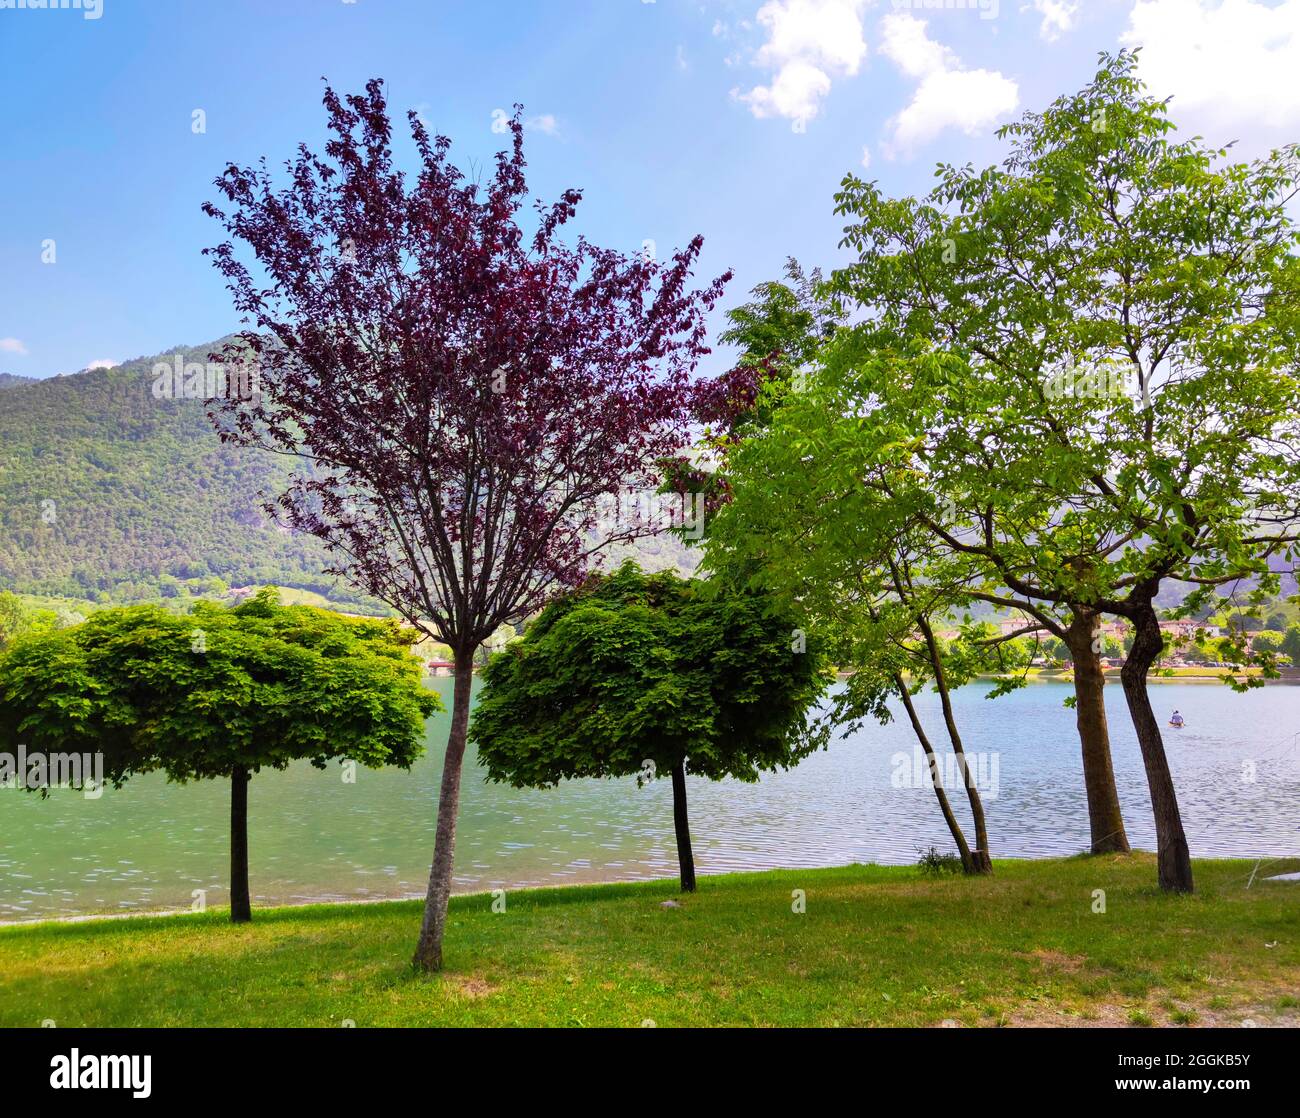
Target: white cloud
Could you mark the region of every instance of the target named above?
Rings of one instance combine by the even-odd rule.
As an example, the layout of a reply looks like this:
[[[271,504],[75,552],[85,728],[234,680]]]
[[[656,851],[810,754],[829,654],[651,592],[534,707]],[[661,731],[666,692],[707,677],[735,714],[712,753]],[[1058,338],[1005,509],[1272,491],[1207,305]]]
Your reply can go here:
[[[985,130],[1018,107],[1019,97],[1018,84],[997,71],[964,69],[954,51],[928,37],[926,21],[902,11],[888,14],[881,22],[881,50],[906,76],[920,80],[910,104],[887,123],[889,139],[885,147],[886,155],[907,154],[952,127],[971,136]]]
[[[1058,40],[1063,35],[1073,30],[1078,25],[1079,5],[1078,0],[1032,0],[1031,8],[1041,14],[1040,35],[1044,40],[1051,42]]]
[[[880,51],[893,62],[907,77],[920,78],[958,65],[956,54],[928,36],[926,20],[904,13],[894,13],[882,19]]]
[[[24,356],[28,355],[28,351],[25,345],[19,339],[12,337],[0,338],[0,352]]]
[[[689,64],[683,46],[679,44],[676,48],[675,59],[678,70],[685,72],[689,69]]]
[[[1136,0],[1120,42],[1127,46],[1143,46],[1139,74],[1153,95],[1174,97],[1170,114],[1175,121],[1205,134],[1212,143],[1241,139],[1265,144],[1292,141],[1300,118],[1300,0],[1289,0],[1270,6],[1256,0]]]
[[[97,359],[92,361],[85,367],[89,370],[104,369],[109,369],[117,366],[118,362],[108,359]]]
[[[802,132],[819,111],[820,104],[830,90],[833,76],[851,76],[856,74],[867,50],[862,27],[862,12],[868,0],[769,0],[758,10],[757,19],[767,33],[767,38],[754,57],[755,64],[774,72],[770,84],[757,86],[746,93],[735,90],[732,94],[748,105],[757,118],[783,117],[790,120],[793,130]]]
[[[869,169],[871,165],[871,151],[869,146],[864,146],[861,161],[861,166],[865,169]]]
[[[820,68],[806,61],[797,60],[784,64],[769,87],[760,86],[741,96],[757,118],[779,116],[791,119],[793,131],[803,131],[808,121],[816,115],[820,101],[831,89],[831,80]]]
[[[525,122],[526,129],[533,129],[548,135],[555,135],[558,131],[558,122],[555,116],[551,114],[544,114],[529,118]]]
[[[863,0],[770,0],[758,12],[758,20],[769,32],[768,40],[759,50],[757,60],[761,65],[778,66],[797,59],[817,61],[850,74],[854,73],[866,52],[866,46],[862,33],[861,12],[864,6]]]

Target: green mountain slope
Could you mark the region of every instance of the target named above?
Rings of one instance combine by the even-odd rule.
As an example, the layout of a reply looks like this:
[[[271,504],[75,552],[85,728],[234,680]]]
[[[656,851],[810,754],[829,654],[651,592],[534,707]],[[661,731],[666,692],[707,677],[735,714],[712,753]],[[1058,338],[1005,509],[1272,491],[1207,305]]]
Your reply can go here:
[[[278,493],[291,464],[270,454],[220,444],[205,416],[202,401],[157,399],[152,395],[153,365],[181,353],[183,360],[203,361],[219,342],[125,362],[115,368],[41,380],[3,377],[0,396],[0,587],[22,593],[107,601],[125,601],[221,592],[225,587],[272,583],[314,591],[337,603],[375,608],[375,604],[323,573],[325,551],[314,538],[291,534],[265,518],[260,492]],[[635,556],[651,569],[694,566],[693,556],[674,539],[655,539],[638,545]]]
[[[186,360],[204,361],[213,344],[130,361],[114,368],[10,385],[0,396],[0,584],[17,592],[122,601],[221,589],[218,579],[232,586],[272,582],[313,590],[340,602],[360,602],[356,595],[321,574],[325,554],[316,540],[286,533],[263,515],[259,490],[276,491],[289,466],[267,454],[222,445],[205,418],[202,401],[156,399],[151,392],[153,364],[180,352]]]

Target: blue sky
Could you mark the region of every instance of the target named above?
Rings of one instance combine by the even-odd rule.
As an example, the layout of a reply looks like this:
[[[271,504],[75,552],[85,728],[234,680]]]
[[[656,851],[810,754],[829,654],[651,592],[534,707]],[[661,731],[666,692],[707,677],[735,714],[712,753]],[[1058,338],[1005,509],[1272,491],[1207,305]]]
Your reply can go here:
[[[840,261],[831,196],[846,171],[877,177],[892,194],[923,190],[937,161],[992,163],[1000,151],[995,126],[1086,82],[1099,50],[1143,43],[1145,73],[1155,92],[1175,96],[1175,118],[1217,140],[1240,139],[1247,154],[1300,136],[1300,0],[564,0],[502,2],[435,0],[78,0],[87,10],[32,10],[40,0],[0,0],[0,372],[47,376],[211,340],[238,324],[220,280],[199,252],[217,233],[199,209],[225,163],[286,159],[301,140],[317,147],[323,134],[322,76],[343,92],[384,77],[393,110],[417,109],[435,130],[451,136],[457,164],[484,166],[503,139],[492,127],[494,110],[525,104],[531,185],[544,198],[572,185],[586,192],[574,227],[598,242],[637,251],[649,238],[661,255],[698,232],[705,236],[703,272],[737,271],[724,305],[737,303],[754,283],[777,275],[786,256],[829,267]],[[205,114],[205,131],[194,131],[195,110]]]

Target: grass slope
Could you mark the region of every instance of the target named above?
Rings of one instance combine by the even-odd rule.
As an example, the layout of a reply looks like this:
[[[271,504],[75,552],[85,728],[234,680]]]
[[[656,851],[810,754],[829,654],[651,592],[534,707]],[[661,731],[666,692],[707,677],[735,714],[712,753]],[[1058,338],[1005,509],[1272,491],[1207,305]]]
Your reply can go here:
[[[420,922],[418,903],[288,908],[261,911],[250,926],[232,927],[218,914],[0,928],[0,1025],[33,1027],[50,1018],[59,1026],[328,1026],[543,1025],[590,1026],[772,1025],[1221,1024],[1300,1025],[1300,885],[1254,880],[1250,862],[1197,861],[1195,896],[1161,896],[1151,855],[1000,862],[989,880],[923,876],[917,868],[867,866],[704,877],[698,894],[663,908],[677,893],[671,881],[509,892],[505,913],[492,913],[489,895],[454,898],[447,938],[447,972],[434,978],[416,977],[406,965]],[[792,891],[806,891],[806,913],[792,912]],[[1093,912],[1097,889],[1105,890],[1105,914]],[[1300,858],[1265,872],[1300,868]]]

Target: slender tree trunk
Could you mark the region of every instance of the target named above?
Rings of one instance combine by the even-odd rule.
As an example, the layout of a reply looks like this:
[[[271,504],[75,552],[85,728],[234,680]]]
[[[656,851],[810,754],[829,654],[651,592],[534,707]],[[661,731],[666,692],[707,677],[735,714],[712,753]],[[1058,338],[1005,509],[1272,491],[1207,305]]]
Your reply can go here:
[[[250,899],[247,819],[249,774],[247,770],[241,768],[233,771],[231,778],[231,809],[230,842],[231,863],[230,876],[231,905],[230,910],[232,923],[251,922],[251,903]]]
[[[929,621],[923,615],[918,622],[926,641],[936,686],[939,693],[946,727],[962,776],[971,809],[976,835],[976,847],[971,853],[974,871],[978,873],[992,873],[991,857],[982,800],[975,783],[975,777],[967,762],[951,703],[940,652]]]
[[[1158,878],[1161,889],[1174,892],[1192,892],[1193,884],[1189,850],[1158,722],[1151,706],[1147,683],[1148,671],[1163,651],[1163,637],[1154,607],[1148,602],[1140,606],[1130,618],[1135,628],[1134,643],[1121,672],[1122,684],[1144,761],[1153,808],[1157,840]]]
[[[468,727],[474,653],[472,649],[456,650],[451,725],[441,779],[434,852],[421,931],[413,961],[415,968],[428,972],[439,971],[442,966],[442,944],[453,877],[454,849],[461,779]]]
[[[941,773],[935,753],[920,721],[903,677],[895,673],[894,681],[916,736],[926,755],[930,768],[931,781],[943,816],[958,849],[964,873],[971,874],[978,872],[971,850],[944,790]]]
[[[1091,854],[1128,852],[1130,848],[1126,834],[1114,776],[1104,698],[1105,675],[1097,642],[1099,618],[1097,612],[1073,605],[1071,623],[1065,633],[1065,641],[1073,660],[1077,726],[1080,739],[1091,836]]]
[[[672,769],[673,809],[681,888],[681,892],[694,892],[696,888],[696,879],[688,817],[684,762],[679,761]]]

